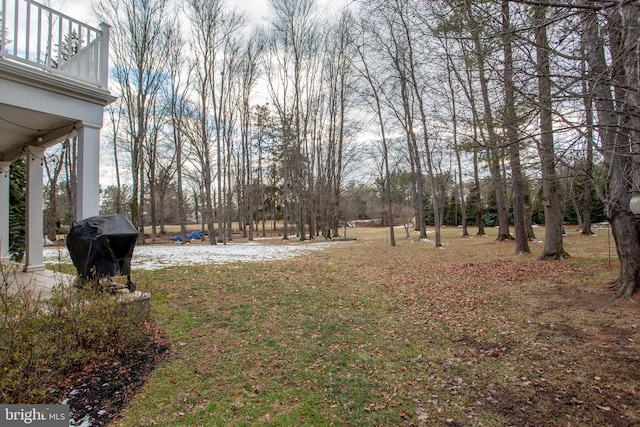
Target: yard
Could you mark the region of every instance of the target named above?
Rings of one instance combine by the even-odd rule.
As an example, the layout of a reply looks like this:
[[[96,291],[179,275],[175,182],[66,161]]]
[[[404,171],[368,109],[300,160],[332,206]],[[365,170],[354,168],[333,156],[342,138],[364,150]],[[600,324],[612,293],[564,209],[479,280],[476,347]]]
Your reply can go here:
[[[460,238],[460,229],[444,228],[444,249],[436,249],[432,243],[404,240],[402,230],[397,230],[398,247],[388,245],[387,230],[366,228],[347,230],[357,241],[332,243],[320,250],[301,252],[298,257],[264,262],[209,264],[184,263],[155,270],[135,271],[139,287],[152,293],[152,324],[146,326],[157,334],[149,360],[160,361],[155,371],[144,371],[144,357],[121,370],[139,376],[121,376],[113,394],[128,406],[118,415],[108,412],[109,396],[103,396],[106,416],[114,426],[163,425],[320,425],[530,426],[573,425],[626,426],[639,424],[640,307],[635,300],[612,300],[607,285],[618,274],[614,247],[606,229],[597,229],[594,237],[582,236],[568,226],[565,247],[572,257],[563,261],[536,261],[543,244],[531,243],[532,255],[514,256],[514,242],[494,242],[495,236]],[[75,377],[76,385],[85,384],[100,369]],[[326,245],[322,243],[301,243],[293,238],[286,244],[275,238],[274,245]],[[158,342],[169,350],[157,352]],[[536,229],[539,239],[545,230]]]

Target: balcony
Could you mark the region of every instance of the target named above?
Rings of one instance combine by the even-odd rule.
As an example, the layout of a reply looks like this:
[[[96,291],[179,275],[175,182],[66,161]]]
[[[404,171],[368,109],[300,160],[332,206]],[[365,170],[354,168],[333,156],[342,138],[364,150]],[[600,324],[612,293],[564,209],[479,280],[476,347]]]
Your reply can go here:
[[[0,55],[5,59],[17,62],[63,78],[78,80],[100,87],[106,88],[108,79],[108,59],[109,27],[105,24],[97,29],[30,0],[2,0],[2,20],[5,31],[0,36]]]
[[[104,107],[116,99],[108,91],[109,26],[104,23],[95,28],[31,0],[0,0],[0,26],[5,30],[0,32],[0,259],[6,259],[8,254],[8,177],[11,162],[23,156],[27,158],[27,203],[26,270],[34,271],[42,268],[43,217],[42,210],[42,158],[46,148],[74,136],[78,136],[77,207],[78,220],[98,214],[99,143]]]

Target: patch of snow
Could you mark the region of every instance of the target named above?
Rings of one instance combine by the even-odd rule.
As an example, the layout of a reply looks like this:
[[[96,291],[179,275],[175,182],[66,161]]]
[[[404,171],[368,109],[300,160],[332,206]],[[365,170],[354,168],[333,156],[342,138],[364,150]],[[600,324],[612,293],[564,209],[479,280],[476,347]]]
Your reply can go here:
[[[89,415],[84,415],[86,416],[81,419],[76,421],[73,418],[69,420],[70,422],[70,426],[79,427],[91,427],[92,425]]]
[[[295,243],[271,245],[254,242],[236,243],[224,245],[149,245],[135,246],[131,266],[132,270],[154,270],[167,267],[198,264],[221,264],[235,262],[258,262],[282,260],[307,254],[316,251],[325,249],[334,243],[329,242],[307,243]],[[72,263],[66,248],[44,249],[44,263]]]

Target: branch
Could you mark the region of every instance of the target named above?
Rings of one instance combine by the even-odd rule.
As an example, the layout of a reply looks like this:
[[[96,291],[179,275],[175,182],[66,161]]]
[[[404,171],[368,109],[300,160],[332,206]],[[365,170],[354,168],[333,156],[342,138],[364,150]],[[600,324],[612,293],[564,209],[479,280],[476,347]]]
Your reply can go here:
[[[605,9],[618,6],[620,2],[614,1],[610,1],[600,4],[602,5],[592,4],[576,4],[557,2],[553,2],[542,0],[510,0],[515,3],[530,5],[533,6],[541,6],[557,8],[567,8],[587,10],[595,11],[599,11]]]

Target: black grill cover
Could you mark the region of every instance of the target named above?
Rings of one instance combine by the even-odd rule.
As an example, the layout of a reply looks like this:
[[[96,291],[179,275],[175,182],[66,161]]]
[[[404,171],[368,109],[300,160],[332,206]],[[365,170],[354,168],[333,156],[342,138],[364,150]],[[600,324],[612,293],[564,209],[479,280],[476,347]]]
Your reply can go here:
[[[130,265],[136,241],[138,237],[138,232],[126,215],[101,215],[87,218],[73,224],[67,237],[67,246],[72,260],[80,276],[84,279],[88,278],[121,275],[130,275]]]

